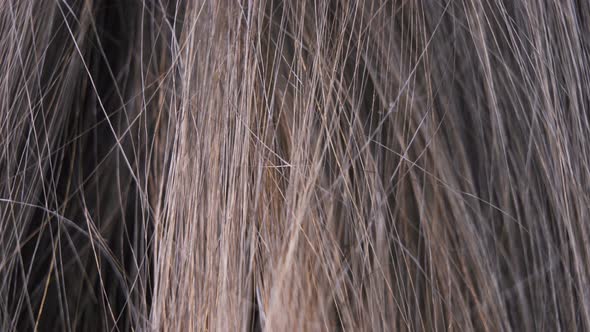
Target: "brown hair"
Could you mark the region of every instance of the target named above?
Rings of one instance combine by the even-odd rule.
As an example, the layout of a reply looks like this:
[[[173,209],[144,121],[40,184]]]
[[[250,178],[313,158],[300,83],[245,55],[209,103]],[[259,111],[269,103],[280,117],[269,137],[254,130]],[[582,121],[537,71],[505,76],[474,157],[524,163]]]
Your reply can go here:
[[[589,99],[590,79],[590,2],[579,0],[365,0],[0,0],[0,330],[77,331],[233,331],[516,330],[590,330],[590,147]]]

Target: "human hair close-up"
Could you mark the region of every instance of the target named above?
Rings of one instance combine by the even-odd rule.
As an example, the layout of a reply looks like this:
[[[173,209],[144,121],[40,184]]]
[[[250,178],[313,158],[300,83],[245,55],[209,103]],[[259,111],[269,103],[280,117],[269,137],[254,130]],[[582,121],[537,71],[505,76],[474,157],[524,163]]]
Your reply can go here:
[[[0,331],[590,331],[590,0],[0,0]]]

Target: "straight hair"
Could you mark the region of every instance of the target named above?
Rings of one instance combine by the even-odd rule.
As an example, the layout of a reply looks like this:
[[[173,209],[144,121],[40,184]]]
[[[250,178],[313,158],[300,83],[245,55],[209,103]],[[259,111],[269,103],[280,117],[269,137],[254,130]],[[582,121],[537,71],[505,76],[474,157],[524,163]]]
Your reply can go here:
[[[590,1],[581,0],[1,0],[0,13],[0,331],[590,331]]]

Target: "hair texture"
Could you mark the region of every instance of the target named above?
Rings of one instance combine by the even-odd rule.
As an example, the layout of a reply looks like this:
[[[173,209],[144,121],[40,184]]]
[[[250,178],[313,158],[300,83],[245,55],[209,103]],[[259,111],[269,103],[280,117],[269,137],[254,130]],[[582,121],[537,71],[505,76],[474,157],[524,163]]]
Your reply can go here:
[[[9,331],[529,331],[590,331],[590,2],[582,0],[0,0],[0,331]]]

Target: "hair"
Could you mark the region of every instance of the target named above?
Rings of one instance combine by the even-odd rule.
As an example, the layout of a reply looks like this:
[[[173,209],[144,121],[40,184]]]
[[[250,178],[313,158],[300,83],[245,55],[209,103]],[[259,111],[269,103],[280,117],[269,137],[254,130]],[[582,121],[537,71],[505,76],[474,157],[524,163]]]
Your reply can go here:
[[[0,331],[26,331],[364,331],[387,330],[576,331],[590,328],[590,2],[581,0],[292,0],[0,0]]]

